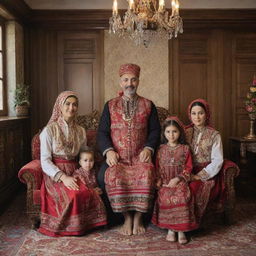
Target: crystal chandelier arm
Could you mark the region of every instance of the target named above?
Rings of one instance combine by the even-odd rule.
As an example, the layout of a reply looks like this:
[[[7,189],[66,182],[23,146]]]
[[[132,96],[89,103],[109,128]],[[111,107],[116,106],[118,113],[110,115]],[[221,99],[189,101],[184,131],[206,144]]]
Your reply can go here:
[[[128,35],[137,45],[142,44],[147,47],[152,39],[157,36],[158,37],[171,39],[173,36],[177,37],[178,33],[183,33],[183,24],[182,19],[179,15],[179,0],[172,0],[172,10],[170,15],[165,9],[165,0],[127,0],[128,8],[123,18],[123,22],[121,17],[118,13],[117,0],[113,0],[113,14],[109,21],[110,26],[108,32],[116,34],[120,36],[124,36]]]

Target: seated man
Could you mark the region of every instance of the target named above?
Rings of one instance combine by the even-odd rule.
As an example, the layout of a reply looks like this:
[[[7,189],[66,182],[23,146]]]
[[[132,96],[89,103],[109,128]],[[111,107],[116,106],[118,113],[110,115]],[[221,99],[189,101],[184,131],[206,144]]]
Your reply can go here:
[[[101,118],[98,131],[97,142],[101,151],[106,158],[106,163],[102,166],[98,176],[98,181],[104,192],[106,190],[112,208],[114,212],[123,214],[124,218],[124,223],[120,231],[124,235],[140,234],[145,232],[145,228],[142,221],[142,215],[151,209],[154,189],[154,167],[152,163],[151,158],[158,144],[160,137],[160,126],[157,111],[155,105],[149,100],[140,96],[136,93],[139,83],[140,67],[134,64],[125,64],[120,67],[119,73],[122,92],[120,96],[109,101],[105,105]]]

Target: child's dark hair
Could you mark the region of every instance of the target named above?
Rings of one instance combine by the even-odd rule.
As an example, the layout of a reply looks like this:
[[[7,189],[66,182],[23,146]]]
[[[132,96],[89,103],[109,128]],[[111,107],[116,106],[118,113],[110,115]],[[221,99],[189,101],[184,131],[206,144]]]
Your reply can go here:
[[[191,113],[192,108],[195,106],[199,106],[203,108],[206,113],[206,109],[204,104],[200,102],[197,101],[193,103],[190,108],[189,112]]]
[[[94,157],[94,151],[91,149],[86,149],[81,151],[80,150],[79,157],[80,160],[81,156],[81,155],[85,153],[90,154]]]
[[[166,138],[164,132],[165,134],[165,129],[169,126],[174,126],[179,130],[180,134],[179,139],[178,137],[178,142],[181,144],[187,144],[186,139],[185,133],[183,128],[181,127],[180,126],[175,120],[165,120],[162,126],[161,137],[161,141],[164,145],[165,144],[169,141]]]

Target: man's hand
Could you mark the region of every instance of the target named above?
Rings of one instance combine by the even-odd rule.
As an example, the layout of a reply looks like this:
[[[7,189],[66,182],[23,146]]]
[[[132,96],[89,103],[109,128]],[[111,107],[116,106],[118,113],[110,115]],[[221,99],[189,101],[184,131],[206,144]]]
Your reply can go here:
[[[151,157],[152,151],[150,149],[146,148],[144,148],[139,155],[139,158],[141,162],[147,163],[151,162]]]
[[[73,177],[69,176],[68,176],[65,174],[63,174],[60,179],[66,187],[72,190],[79,190],[79,186],[77,184],[77,179]]]
[[[116,152],[112,150],[109,150],[106,154],[106,160],[107,164],[111,167],[117,164],[119,159],[119,154]]]

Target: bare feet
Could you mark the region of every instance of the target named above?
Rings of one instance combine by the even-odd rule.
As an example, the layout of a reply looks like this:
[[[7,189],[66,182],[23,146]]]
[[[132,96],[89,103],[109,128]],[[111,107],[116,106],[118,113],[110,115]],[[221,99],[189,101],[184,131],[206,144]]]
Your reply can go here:
[[[178,242],[181,244],[186,244],[188,241],[186,237],[184,232],[178,232]]]
[[[176,240],[176,235],[174,231],[170,230],[168,230],[168,235],[167,233],[166,240],[168,241],[175,242]]]
[[[144,213],[139,212],[135,212],[134,217],[134,219],[133,234],[136,235],[145,233],[145,228],[143,224],[142,218],[142,214]]]
[[[125,219],[124,223],[120,229],[120,233],[124,235],[129,235],[129,236],[133,234],[132,227],[133,229],[133,218],[131,214],[132,213],[127,212],[123,214]]]

